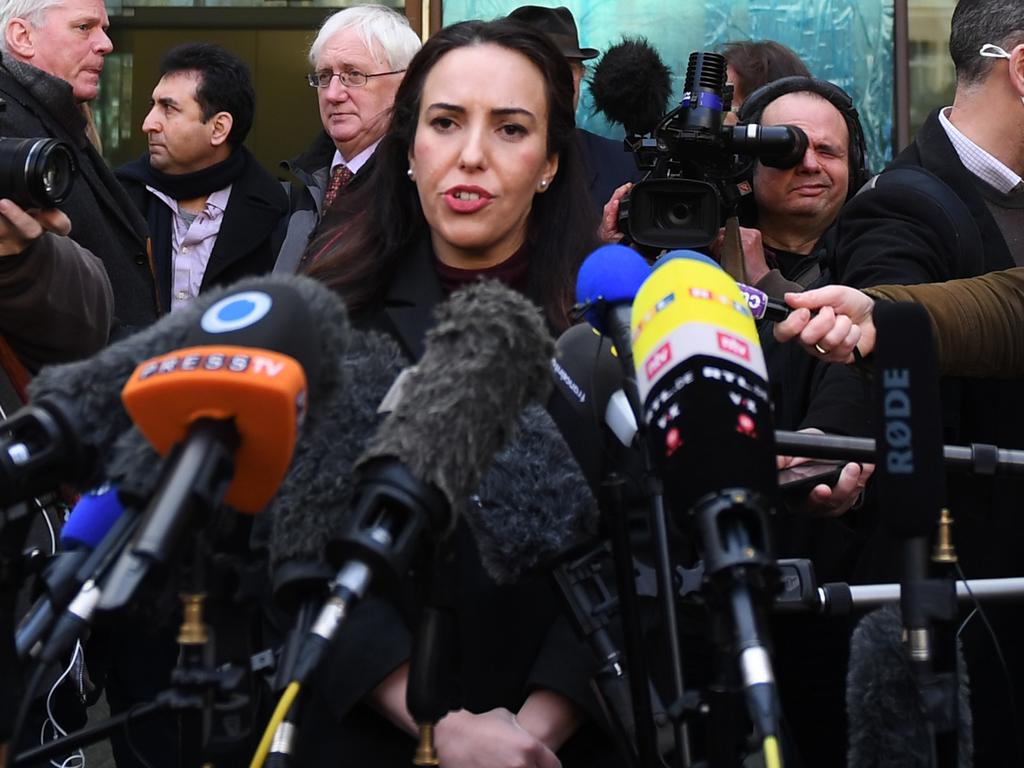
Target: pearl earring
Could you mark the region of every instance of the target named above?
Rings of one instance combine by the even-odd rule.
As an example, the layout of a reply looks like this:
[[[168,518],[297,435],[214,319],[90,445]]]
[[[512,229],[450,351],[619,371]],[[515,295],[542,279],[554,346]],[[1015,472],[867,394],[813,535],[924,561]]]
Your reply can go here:
[[[542,190],[546,188],[548,184],[548,180],[546,179],[542,179],[539,184],[539,185]]]
[[[414,170],[410,167],[407,171],[407,175],[410,180],[415,180]]]

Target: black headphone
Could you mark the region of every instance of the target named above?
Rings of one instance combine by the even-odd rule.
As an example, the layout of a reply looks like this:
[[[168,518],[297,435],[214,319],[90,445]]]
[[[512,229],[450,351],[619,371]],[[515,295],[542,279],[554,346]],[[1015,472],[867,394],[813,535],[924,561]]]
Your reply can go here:
[[[764,111],[769,104],[778,98],[789,93],[810,92],[819,95],[830,103],[839,111],[847,125],[849,136],[849,156],[850,178],[847,199],[853,196],[872,175],[866,166],[867,151],[863,129],[858,112],[846,91],[831,82],[804,76],[787,76],[770,82],[755,90],[741,105],[737,116],[740,123],[760,123]]]

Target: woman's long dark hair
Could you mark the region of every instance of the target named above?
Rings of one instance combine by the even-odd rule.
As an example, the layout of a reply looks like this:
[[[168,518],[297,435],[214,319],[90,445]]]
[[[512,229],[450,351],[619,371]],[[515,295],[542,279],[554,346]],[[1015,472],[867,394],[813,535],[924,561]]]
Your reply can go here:
[[[462,47],[492,43],[526,56],[543,74],[548,104],[547,153],[559,155],[559,168],[547,192],[534,196],[526,237],[529,256],[529,291],[542,305],[550,323],[558,331],[568,326],[576,272],[582,260],[596,242],[596,224],[584,179],[579,147],[575,135],[572,76],[565,58],[544,35],[515,20],[501,19],[492,22],[470,21],[443,28],[429,40],[411,62],[396,95],[390,128],[375,151],[370,174],[354,183],[336,201],[320,232],[306,251],[315,260],[308,273],[338,292],[355,316],[381,299],[392,275],[402,267],[402,260],[417,250],[430,235],[415,185],[407,180],[408,156],[416,134],[423,88],[427,75],[445,54]]]

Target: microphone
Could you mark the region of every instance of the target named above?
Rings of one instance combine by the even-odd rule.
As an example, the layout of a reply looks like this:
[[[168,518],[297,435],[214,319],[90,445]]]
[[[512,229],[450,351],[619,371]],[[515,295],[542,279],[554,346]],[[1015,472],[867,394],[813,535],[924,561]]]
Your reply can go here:
[[[518,415],[527,403],[545,397],[550,390],[550,360],[553,344],[537,306],[499,283],[485,280],[454,293],[438,310],[436,325],[427,333],[425,353],[419,363],[404,376],[404,394],[372,438],[356,466],[356,493],[346,530],[327,545],[328,559],[339,571],[331,585],[330,595],[306,643],[295,677],[300,684],[313,672],[344,619],[378,575],[392,581],[403,578],[423,532],[428,528],[439,540],[449,534],[490,461],[514,430]],[[438,449],[438,435],[444,435],[445,449]]]
[[[877,333],[875,356],[875,407],[876,443],[879,454],[875,479],[883,521],[890,534],[901,543],[903,554],[900,606],[906,649],[922,703],[922,710],[940,738],[935,747],[948,753],[952,746],[942,740],[955,737],[958,720],[955,673],[955,639],[953,623],[958,615],[953,578],[929,578],[929,542],[944,503],[945,478],[941,419],[935,418],[941,409],[938,366],[928,313],[918,304],[884,303],[875,308],[874,317]]]
[[[84,494],[71,512],[61,531],[60,538],[61,551],[54,557],[43,576],[44,592],[19,624],[16,632],[15,645],[18,658],[25,659],[52,625],[58,611],[63,610],[85,581],[80,575],[91,560],[93,554],[125,513],[115,487],[105,484]]]
[[[900,614],[895,606],[886,606],[868,613],[860,621],[852,634],[847,678],[846,697],[849,725],[847,765],[851,768],[898,768],[904,766],[929,766],[934,764],[932,735],[917,687],[916,677],[902,641],[903,628]],[[958,673],[956,684],[959,714],[958,723],[958,766],[971,766],[973,750],[972,718],[969,702],[969,683],[959,641],[956,648]]]
[[[669,507],[690,527],[705,565],[706,585],[711,602],[731,614],[733,644],[728,650],[738,656],[748,708],[756,729],[766,740],[778,735],[778,701],[769,654],[761,638],[763,617],[777,572],[768,539],[767,515],[775,510],[777,478],[766,367],[751,313],[733,280],[716,264],[703,257],[666,260],[641,287],[633,306],[632,322],[637,378],[652,461],[662,477]]]
[[[132,529],[120,532],[125,538],[91,574],[61,618],[41,654],[44,661],[54,660],[90,621],[95,609],[110,610],[123,606],[155,566],[164,566],[182,533],[194,519],[211,514],[224,500],[240,511],[255,512],[266,504],[287,468],[297,426],[306,410],[306,370],[310,371],[308,394],[318,400],[340,382],[340,367],[334,363],[346,349],[348,324],[343,305],[333,293],[309,278],[279,275],[242,281],[218,293],[183,340],[186,347],[139,364],[125,388],[125,407],[139,422],[139,430],[163,452],[178,443],[159,474],[155,493],[142,517],[131,515]],[[154,453],[148,449],[137,453],[139,462],[146,466],[154,461]],[[118,441],[125,446],[139,445],[134,429]],[[296,357],[282,354],[278,349],[290,350]],[[118,472],[125,472],[129,463],[121,463]],[[216,339],[219,343],[195,344]]]
[[[467,512],[467,521],[476,541],[484,570],[499,584],[516,583],[529,571],[542,567],[574,546],[592,539],[598,528],[597,506],[586,480],[554,422],[541,406],[528,406],[522,413],[515,435],[489,466]]]
[[[341,362],[345,385],[309,414],[288,473],[267,510],[271,523],[268,550],[275,599],[290,608],[312,588],[319,596],[335,571],[325,560],[324,549],[329,539],[344,527],[354,492],[353,467],[364,451],[368,440],[383,419],[378,408],[407,362],[398,344],[389,336],[377,333],[356,331],[352,335],[350,347]]]
[[[100,351],[88,359],[61,365],[44,367],[28,386],[30,402],[0,425],[0,506],[6,506],[48,491],[64,481],[79,489],[95,487],[103,481],[102,455],[119,434],[130,427],[131,422],[120,401],[121,386],[140,361],[180,344],[199,315],[199,306],[189,306],[166,316],[153,325]]]
[[[755,320],[766,319],[773,322],[779,322],[786,319],[792,310],[784,301],[771,297],[760,289],[736,282],[750,311]],[[704,254],[688,249],[668,251],[655,261],[655,268],[667,261],[678,258],[696,259],[720,266],[712,259]]]
[[[324,286],[307,278],[263,277],[256,286],[241,285],[208,308],[186,340],[185,347],[141,363],[125,386],[122,399],[137,428],[162,456],[170,454],[157,491],[130,546],[111,573],[110,585],[117,588],[105,591],[98,607],[108,610],[124,605],[153,567],[165,565],[184,531],[194,522],[212,515],[222,502],[240,512],[257,513],[270,501],[288,470],[298,431],[309,405],[308,381],[317,381],[321,368],[329,371],[328,378],[337,382],[336,362],[320,359],[323,348],[344,349],[348,328],[341,300]],[[320,336],[338,336],[334,341],[321,346]],[[323,396],[325,387],[317,385],[318,395]]]
[[[654,48],[643,37],[627,38],[608,49],[597,64],[590,82],[590,88],[596,109],[604,114],[610,122],[622,124],[628,134],[650,134],[665,114],[671,93],[671,72]]]

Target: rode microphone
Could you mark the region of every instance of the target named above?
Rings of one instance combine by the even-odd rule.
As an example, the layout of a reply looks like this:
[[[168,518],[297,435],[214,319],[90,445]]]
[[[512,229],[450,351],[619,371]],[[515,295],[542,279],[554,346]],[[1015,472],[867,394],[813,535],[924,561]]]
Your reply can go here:
[[[935,729],[938,738],[937,749],[953,754],[958,722],[956,687],[955,628],[957,609],[954,578],[930,578],[929,543],[945,501],[945,479],[939,387],[939,371],[928,313],[918,304],[880,302],[873,312],[877,336],[875,355],[876,484],[882,518],[889,533],[901,543],[903,554],[900,604],[906,650],[917,685],[922,710]]]
[[[638,292],[632,312],[635,363],[648,445],[654,465],[663,479],[667,503],[677,523],[692,532],[705,568],[705,588],[712,606],[730,616],[733,641],[728,651],[737,656],[751,719],[762,737],[777,737],[779,711],[770,658],[762,636],[763,617],[777,572],[767,536],[767,517],[776,506],[777,476],[766,368],[753,318],[735,282],[715,263],[703,256],[668,260],[655,270]]]

